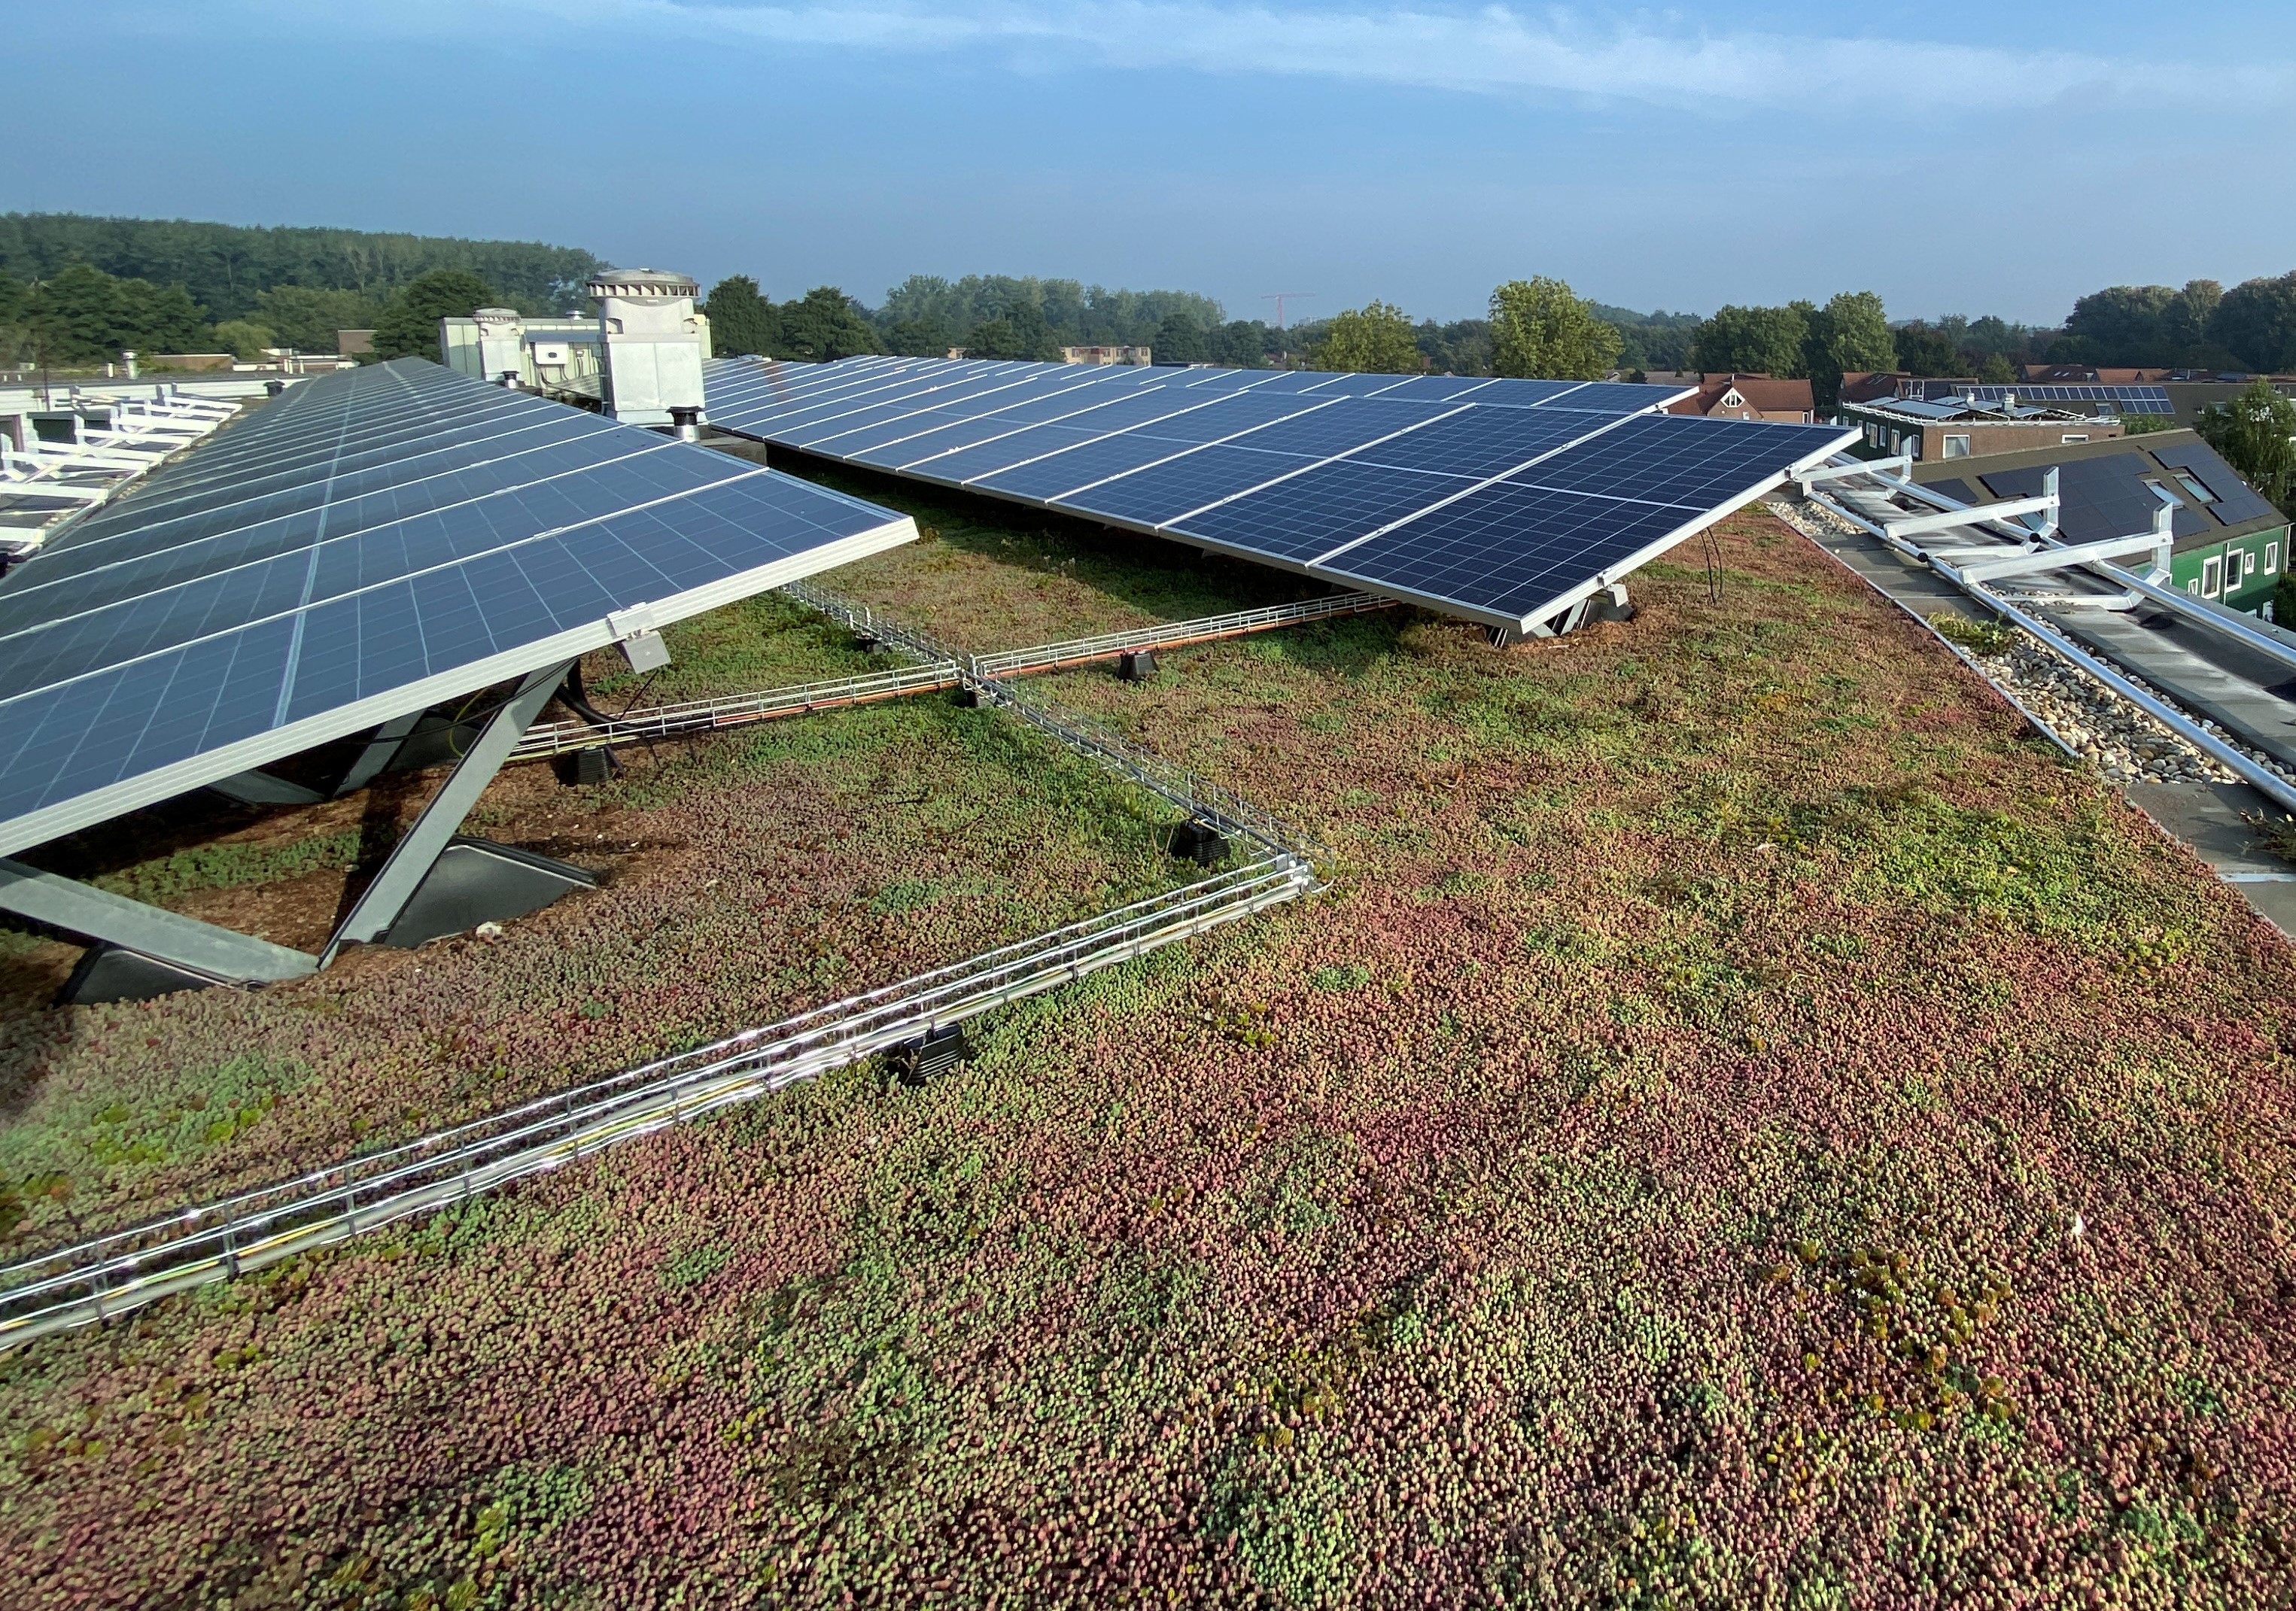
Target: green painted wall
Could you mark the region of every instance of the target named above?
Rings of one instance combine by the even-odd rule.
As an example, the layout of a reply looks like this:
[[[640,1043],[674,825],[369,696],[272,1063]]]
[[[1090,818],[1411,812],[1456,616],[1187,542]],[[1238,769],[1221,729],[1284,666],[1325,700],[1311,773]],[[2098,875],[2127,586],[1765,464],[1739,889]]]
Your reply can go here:
[[[2187,592],[2215,599],[2231,608],[2254,612],[2271,597],[2282,568],[2288,562],[2289,527],[2283,525],[2226,542],[2178,549],[2172,558],[2171,573],[2175,585]],[[2228,586],[2230,563],[2223,563],[2212,573],[2209,561],[2226,562],[2229,556],[2237,556],[2240,581]],[[2210,593],[2205,585],[2213,577],[2219,585]]]

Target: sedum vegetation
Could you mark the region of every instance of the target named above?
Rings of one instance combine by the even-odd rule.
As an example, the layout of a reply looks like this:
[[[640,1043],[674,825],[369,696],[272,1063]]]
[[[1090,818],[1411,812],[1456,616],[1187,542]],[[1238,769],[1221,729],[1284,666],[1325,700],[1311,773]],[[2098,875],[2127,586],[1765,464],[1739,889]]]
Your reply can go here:
[[[1331,893],[976,1024],[971,1060],[923,1090],[857,1069],[317,1258],[0,1358],[0,1532],[15,1604],[426,1607],[497,1606],[2252,1606],[2284,1599],[2296,1553],[2296,1269],[2287,945],[2189,855],[2050,750],[1923,632],[1765,515],[1727,525],[1721,603],[1686,570],[1644,571],[1637,621],[1499,655],[1456,624],[1387,614],[1174,654],[1152,685],[1068,673],[1051,690],[1320,832],[1333,850]],[[415,1003],[361,980],[75,1014],[55,1040],[114,1077],[253,1055],[228,1077],[257,1133],[362,1054],[361,1091],[486,1069],[504,1036],[627,1055],[664,1024],[753,1011],[738,959],[837,910],[749,853],[711,860],[737,903],[785,902],[701,966],[664,967],[683,902],[518,925],[485,994],[462,985],[407,1034],[444,1038],[419,1065],[384,1056]],[[877,715],[840,712],[689,763],[734,768],[709,833],[813,834],[809,788],[961,791],[980,750],[911,785],[856,765]],[[868,846],[883,882],[1048,863],[1017,838],[921,873],[919,843]],[[1054,576],[1066,536],[1040,532],[1022,578]],[[877,561],[875,594],[932,587]],[[984,560],[944,542],[906,562]]]

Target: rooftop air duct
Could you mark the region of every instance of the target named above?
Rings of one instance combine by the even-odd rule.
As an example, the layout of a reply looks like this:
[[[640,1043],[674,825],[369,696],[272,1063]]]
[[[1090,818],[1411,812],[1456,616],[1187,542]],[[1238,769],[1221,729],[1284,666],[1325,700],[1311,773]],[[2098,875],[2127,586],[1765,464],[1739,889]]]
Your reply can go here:
[[[700,288],[691,277],[680,274],[640,268],[603,270],[587,284],[588,294],[599,301],[607,410],[619,421],[641,425],[670,425],[678,413],[691,409],[698,421],[704,404],[702,368],[709,351],[709,321],[693,305]]]

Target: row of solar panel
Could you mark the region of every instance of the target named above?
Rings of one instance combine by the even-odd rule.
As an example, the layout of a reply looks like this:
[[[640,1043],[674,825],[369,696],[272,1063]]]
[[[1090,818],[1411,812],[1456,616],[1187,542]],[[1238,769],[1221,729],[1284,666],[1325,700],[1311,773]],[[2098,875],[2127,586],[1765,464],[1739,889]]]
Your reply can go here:
[[[157,473],[141,495],[105,509],[62,544],[0,580],[0,821],[537,642],[644,602],[661,602],[870,532],[906,536],[906,523],[882,509],[688,445],[412,361],[307,381],[200,454]]]
[[[2048,383],[2026,386],[1983,385],[1967,388],[1972,402],[1999,403],[2012,394],[2022,403],[2109,402],[2117,405],[2124,413],[2152,415],[2174,415],[2174,408],[2164,388],[2144,385],[2067,384]]]
[[[904,476],[978,490],[1193,541],[1414,596],[1486,619],[1525,623],[1560,594],[1734,503],[1792,464],[1833,450],[1850,434],[1830,428],[1749,425],[1646,413],[1680,390],[1620,384],[1205,370],[1101,370],[1028,364],[858,360],[802,371],[728,360],[709,367],[708,408],[713,425]]]

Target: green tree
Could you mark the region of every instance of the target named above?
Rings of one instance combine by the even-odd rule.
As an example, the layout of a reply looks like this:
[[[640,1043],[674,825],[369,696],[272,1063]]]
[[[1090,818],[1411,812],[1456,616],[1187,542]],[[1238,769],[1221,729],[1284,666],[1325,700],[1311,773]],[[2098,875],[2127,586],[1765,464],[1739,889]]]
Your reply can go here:
[[[1986,384],[2010,384],[2017,380],[2017,371],[2006,356],[1997,352],[1985,354],[1976,367],[1976,379]]]
[[[1266,368],[1274,342],[1273,334],[1263,322],[1257,320],[1236,320],[1210,328],[1206,334],[1206,351],[1208,361],[1239,368]]]
[[[1503,283],[1493,290],[1488,307],[1496,373],[1513,378],[1594,380],[1606,374],[1623,347],[1619,330],[1595,315],[1592,303],[1577,296],[1564,281],[1540,276]]]
[[[929,319],[910,318],[895,322],[882,330],[882,339],[887,351],[903,356],[940,357],[955,343],[946,327]]]
[[[1329,321],[1323,337],[1308,353],[1309,366],[1320,370],[1374,373],[1417,374],[1426,368],[1413,323],[1399,307],[1374,300],[1359,310],[1343,310]]]
[[[2211,341],[2229,350],[2240,363],[2256,371],[2273,372],[2296,370],[2296,272],[2276,277],[2249,280],[2226,292],[2209,322],[2208,333]]]
[[[86,365],[116,359],[124,349],[147,356],[196,350],[211,339],[204,314],[181,286],[156,286],[144,280],[117,278],[86,264],[72,264],[30,290],[24,318],[40,351],[49,362]]]
[[[1951,339],[1941,331],[1919,320],[1899,327],[1895,332],[1896,367],[1915,377],[1946,377],[1956,375],[1964,366]]]
[[[243,319],[222,322],[214,327],[213,340],[217,347],[242,361],[254,361],[263,356],[265,349],[281,345],[275,333],[266,327]]]
[[[1753,307],[1726,305],[1699,326],[1692,348],[1692,362],[1699,371],[1713,373],[1759,373],[1782,378],[1801,378],[1807,374],[1810,338],[1810,304],[1784,307]]]
[[[283,323],[261,305],[264,290],[284,285],[355,291],[377,303],[432,269],[455,268],[475,274],[496,288],[496,300],[529,312],[573,312],[580,304],[587,279],[603,265],[588,251],[539,243],[473,240],[308,227],[254,228],[188,221],[16,213],[0,215],[0,268],[34,281],[45,281],[77,261],[117,276],[184,286],[192,299],[225,319],[257,316],[283,334]],[[340,326],[364,329],[371,315]]]
[[[2125,364],[2167,363],[2166,315],[2177,293],[2167,285],[2112,287],[2078,298],[2064,327],[2066,361]]]
[[[2272,502],[2284,505],[2290,502],[2292,484],[2296,484],[2296,404],[2276,391],[2267,381],[2259,380],[2234,398],[2202,412],[2195,421],[2195,429],[2243,477]]]
[[[779,340],[773,356],[817,362],[830,362],[843,357],[882,351],[875,332],[857,303],[838,288],[823,285],[781,307]]]
[[[375,328],[382,306],[381,301],[360,291],[289,284],[269,287],[257,293],[253,322],[272,329],[278,344],[308,353],[336,352],[339,331]]]
[[[439,362],[441,356],[439,324],[444,318],[471,316],[478,307],[496,305],[496,292],[479,276],[459,269],[440,269],[418,276],[394,297],[377,317],[373,347],[377,358],[386,360],[412,356]]]
[[[1203,328],[1185,310],[1175,310],[1161,320],[1151,343],[1152,356],[1160,362],[1179,364],[1209,362],[1209,347]]]
[[[755,279],[746,275],[730,275],[716,282],[701,309],[709,320],[713,353],[718,356],[766,355],[775,350],[781,333],[781,314],[760,292]]]
[[[970,331],[962,346],[967,356],[980,359],[1001,360],[1035,358],[1037,355],[1034,343],[1028,341],[1010,322],[1002,318],[993,318],[979,323]]]

